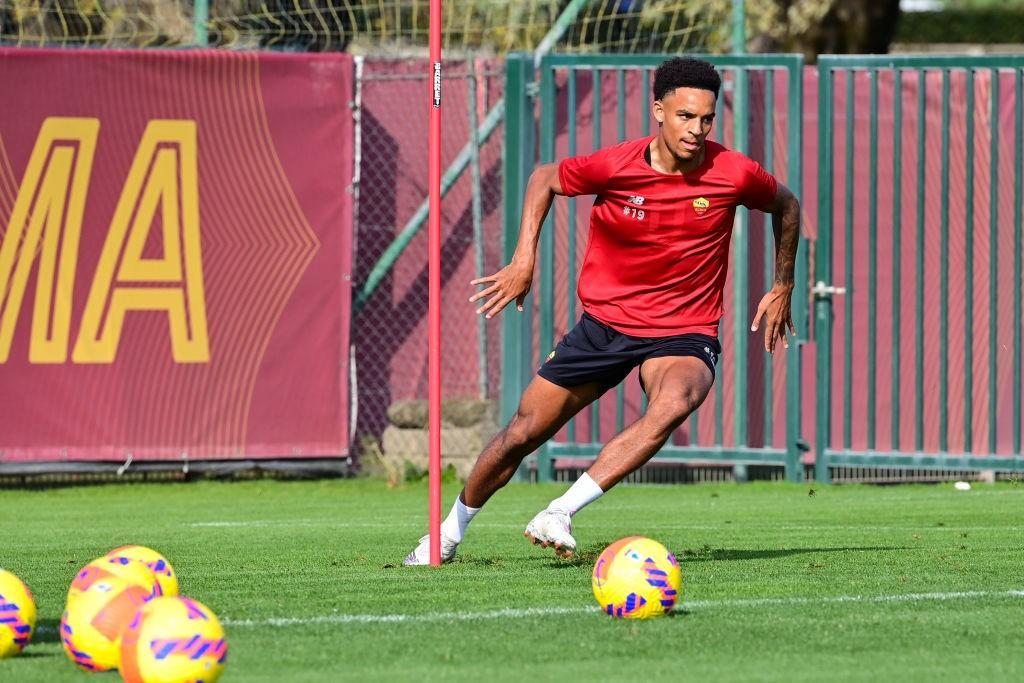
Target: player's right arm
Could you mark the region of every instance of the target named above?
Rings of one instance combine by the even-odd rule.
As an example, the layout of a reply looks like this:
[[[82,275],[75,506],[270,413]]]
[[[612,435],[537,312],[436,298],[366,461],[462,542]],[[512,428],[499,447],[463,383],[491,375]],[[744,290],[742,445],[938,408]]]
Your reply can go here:
[[[527,184],[517,247],[510,263],[494,274],[472,280],[471,285],[488,285],[470,298],[471,303],[487,298],[486,302],[479,306],[476,312],[490,318],[498,313],[515,299],[518,310],[523,310],[523,303],[531,288],[541,227],[556,194],[564,195],[559,175],[559,163],[540,165],[532,173]]]
[[[540,165],[530,176],[526,189],[518,242],[511,262],[495,274],[471,280],[471,285],[487,285],[484,289],[469,297],[471,302],[487,299],[476,311],[490,318],[498,313],[514,299],[519,310],[523,310],[523,303],[531,288],[541,227],[555,196],[600,195],[624,158],[629,156],[639,141],[631,141],[586,155],[567,158],[558,163]]]

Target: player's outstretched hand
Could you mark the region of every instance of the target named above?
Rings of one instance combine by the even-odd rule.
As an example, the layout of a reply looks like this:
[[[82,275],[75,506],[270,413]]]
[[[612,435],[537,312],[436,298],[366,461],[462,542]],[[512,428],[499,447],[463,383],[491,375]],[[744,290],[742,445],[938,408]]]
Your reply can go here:
[[[523,311],[523,303],[532,286],[534,264],[514,261],[492,275],[471,280],[471,286],[484,285],[489,285],[484,289],[478,292],[469,298],[470,303],[487,298],[489,299],[477,308],[476,314],[485,314],[486,318],[491,318],[505,308],[511,301],[515,300],[519,311]]]
[[[791,307],[792,285],[775,284],[771,290],[762,297],[751,325],[751,331],[757,331],[762,317],[766,318],[764,338],[765,350],[770,353],[774,352],[777,341],[781,340],[783,347],[788,349],[787,328],[795,336],[796,332],[791,313]]]

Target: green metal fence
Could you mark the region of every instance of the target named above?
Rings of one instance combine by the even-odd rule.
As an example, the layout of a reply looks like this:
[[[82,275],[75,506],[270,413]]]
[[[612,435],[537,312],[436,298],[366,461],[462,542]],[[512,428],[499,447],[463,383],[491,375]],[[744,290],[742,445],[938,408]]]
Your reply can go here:
[[[783,465],[788,479],[802,479],[800,343],[791,344],[782,361],[751,361],[748,320],[765,282],[771,282],[775,254],[768,223],[756,218],[761,230],[752,237],[750,216],[741,208],[734,231],[729,321],[722,328],[726,349],[713,395],[682,429],[683,433],[658,453],[657,460],[734,463],[741,477],[746,463]],[[514,251],[525,184],[535,165],[582,153],[617,141],[650,133],[649,92],[653,70],[666,58],[662,55],[545,56],[536,67],[527,55],[509,55],[507,65],[506,102],[505,252],[508,259]],[[761,140],[760,161],[799,194],[802,184],[802,145],[803,62],[799,55],[707,56],[727,77],[715,127],[733,148],[749,152],[752,136]],[[503,353],[502,418],[508,420],[537,366],[577,317],[575,282],[580,262],[576,251],[586,237],[586,213],[577,199],[555,200],[566,204],[550,214],[541,234],[539,278],[522,314],[506,313],[503,317],[504,348]],[[626,383],[540,449],[536,457],[537,479],[551,479],[555,457],[590,459],[602,448],[602,425],[617,432],[645,405],[642,394],[629,409]],[[797,286],[794,297],[794,318],[804,340],[808,321],[807,287]],[[806,248],[798,259],[797,283],[808,282]],[[756,436],[747,429],[751,414],[761,426]],[[777,434],[772,427],[784,414],[785,434]],[[536,154],[535,116],[539,114],[539,159]],[[756,396],[751,389],[752,379],[760,391]],[[755,252],[749,246],[755,242],[762,248]]]
[[[826,56],[819,58],[819,148],[818,236],[816,248],[815,329],[817,360],[816,479],[828,481],[834,467],[886,467],[1024,471],[1021,455],[1021,366],[1022,136],[1022,56],[962,56],[852,57]],[[842,305],[834,307],[833,296],[842,295]]]

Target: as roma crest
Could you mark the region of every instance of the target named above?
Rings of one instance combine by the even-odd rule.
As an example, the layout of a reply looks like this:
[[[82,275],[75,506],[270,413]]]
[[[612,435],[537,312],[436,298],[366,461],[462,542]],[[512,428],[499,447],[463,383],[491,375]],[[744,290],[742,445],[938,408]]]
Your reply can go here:
[[[697,216],[702,216],[706,213],[710,206],[709,200],[703,197],[698,198],[693,200],[693,207],[694,211]]]

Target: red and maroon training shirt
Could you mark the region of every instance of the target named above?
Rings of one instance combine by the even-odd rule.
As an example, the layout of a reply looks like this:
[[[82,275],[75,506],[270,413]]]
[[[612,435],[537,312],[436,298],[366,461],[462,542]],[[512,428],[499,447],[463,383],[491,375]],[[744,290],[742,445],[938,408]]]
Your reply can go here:
[[[697,332],[717,337],[718,324],[724,312],[723,297],[735,208],[740,205],[759,210],[775,197],[778,181],[751,158],[707,140],[702,165],[685,175],[658,173],[644,157],[653,136],[618,144],[586,156],[567,158],[559,164],[559,179],[563,193],[569,196],[588,194],[597,195],[590,215],[590,233],[578,285],[578,295],[586,312],[622,333],[642,337],[660,337]]]

